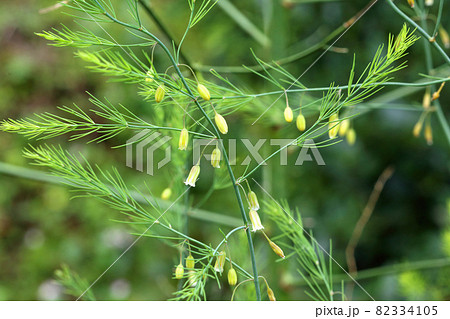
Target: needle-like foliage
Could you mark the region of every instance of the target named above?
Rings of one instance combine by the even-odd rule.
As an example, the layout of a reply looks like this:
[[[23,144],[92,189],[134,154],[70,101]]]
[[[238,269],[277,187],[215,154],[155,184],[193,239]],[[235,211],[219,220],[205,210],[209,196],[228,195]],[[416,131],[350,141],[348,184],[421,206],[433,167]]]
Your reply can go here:
[[[356,116],[351,110],[377,93],[392,79],[394,73],[407,66],[405,61],[400,61],[418,38],[404,25],[397,37],[389,36],[387,46],[380,45],[372,60],[355,81],[356,56],[353,61],[347,85],[330,84],[327,88],[309,88],[305,80],[293,75],[278,62],[267,63],[253,54],[259,68],[246,68],[277,90],[253,93],[214,70],[210,73],[216,81],[205,80],[188,65],[179,63],[180,51],[187,34],[216,4],[217,0],[188,0],[186,6],[190,14],[183,37],[178,45],[166,45],[155,32],[143,26],[139,1],[128,0],[121,5],[109,0],[73,0],[66,5],[74,17],[93,22],[110,37],[100,36],[90,24],[77,24],[82,30],[73,30],[67,26],[37,33],[53,45],[78,48],[75,55],[86,63],[91,71],[100,73],[112,80],[132,84],[152,111],[147,118],[122,106],[90,96],[90,102],[96,106],[91,112],[80,106],[58,108],[63,114],[44,113],[22,119],[8,119],[1,122],[0,127],[2,131],[21,134],[32,139],[47,139],[68,134],[70,141],[88,137],[98,143],[113,139],[122,133],[146,133],[133,143],[141,142],[151,132],[163,132],[173,137],[182,131],[185,135],[179,152],[173,156],[167,179],[176,186],[176,198],[166,210],[162,210],[153,196],[151,187],[129,187],[117,169],[108,170],[91,164],[82,156],[76,156],[57,146],[29,146],[23,154],[36,165],[46,168],[76,190],[78,195],[96,198],[113,209],[123,214],[123,219],[118,221],[129,225],[138,237],[156,238],[181,253],[175,278],[181,280],[180,288],[174,295],[175,300],[204,300],[208,298],[207,283],[214,281],[221,287],[221,272],[213,266],[220,251],[226,246],[230,236],[239,231],[245,232],[252,270],[243,268],[244,261],[227,259],[245,281],[253,281],[257,300],[261,299],[258,270],[250,226],[258,214],[252,210],[252,218],[249,222],[240,186],[263,165],[276,155],[291,145],[307,146],[310,139],[318,139],[314,147],[326,147],[337,143],[337,139],[331,134],[344,120]],[[189,139],[186,135],[186,128],[189,136],[209,138],[221,153],[221,169],[216,164],[209,191],[198,205],[205,203],[216,190],[233,188],[243,223],[228,231],[223,240],[213,245],[192,237],[186,228],[190,201],[189,188],[184,188],[186,173],[192,166],[186,152]],[[306,114],[310,122],[292,141],[256,164],[251,163],[237,180],[226,149],[219,141],[229,130],[225,117],[232,114],[260,115],[254,123],[264,116],[272,125],[283,123],[280,107],[290,110],[289,101],[301,98],[306,102],[294,110]],[[326,252],[310,233],[305,233],[299,213],[293,214],[287,203],[280,204],[274,201],[265,203],[264,211],[280,229],[284,242],[279,244],[287,250],[287,260],[295,260],[300,275],[307,283],[310,289],[309,294],[313,300],[334,300],[332,251]],[[106,30],[111,23],[130,33],[136,41],[130,44],[115,40]],[[67,286],[80,287],[80,281],[65,270],[57,275]],[[195,256],[196,268],[183,270],[183,257],[187,251]],[[165,53],[169,65],[155,60],[153,52],[158,49]],[[132,194],[131,188],[147,199],[145,204],[138,202]],[[194,165],[198,176],[202,160]],[[274,250],[278,256],[285,257],[279,249]],[[196,177],[185,184],[195,185]],[[278,247],[266,236],[272,248]],[[346,116],[337,117],[345,109]],[[321,96],[314,96],[317,91],[322,92]],[[321,138],[328,133],[331,138]],[[179,142],[172,139],[172,146]],[[176,203],[184,198],[184,204]]]

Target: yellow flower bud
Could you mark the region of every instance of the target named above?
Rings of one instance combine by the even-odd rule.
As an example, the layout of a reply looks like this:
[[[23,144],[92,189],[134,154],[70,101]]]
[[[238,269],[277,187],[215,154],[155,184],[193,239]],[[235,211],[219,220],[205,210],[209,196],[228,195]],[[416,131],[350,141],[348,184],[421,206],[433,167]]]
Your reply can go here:
[[[237,283],[237,274],[233,267],[228,272],[228,282],[230,286],[235,286]]]
[[[425,0],[425,5],[428,6],[432,6],[434,4],[434,0]]]
[[[412,9],[414,6],[414,0],[407,0],[409,5],[410,5]]]
[[[252,210],[256,211],[260,209],[259,203],[256,194],[252,191],[251,190],[248,194],[249,209]]]
[[[306,121],[304,116],[302,115],[304,114],[299,114],[297,117],[296,121],[296,125],[299,131],[304,131],[306,127]]]
[[[439,34],[441,38],[442,42],[443,43],[445,48],[450,48],[450,39],[449,35],[446,30],[442,27],[440,27],[439,30]]]
[[[339,126],[339,135],[342,137],[344,137],[346,134],[350,126],[350,121],[347,119],[346,119],[342,121]]]
[[[184,183],[187,185],[194,187],[200,172],[200,166],[198,165],[194,165],[191,169],[189,174],[188,177]]]
[[[227,134],[228,130],[228,126],[226,121],[223,116],[219,115],[221,114],[216,113],[215,116],[215,121],[216,125],[221,133],[223,134]]]
[[[204,100],[209,101],[211,97],[210,94],[209,90],[202,84],[198,84],[197,89],[200,95]]]
[[[195,271],[193,270],[189,270],[188,273],[188,281],[191,287],[195,287],[196,286],[198,281],[196,277]]]
[[[255,232],[258,230],[260,230],[264,229],[264,227],[261,222],[260,218],[256,210],[252,210],[252,208],[249,213],[249,215],[252,225],[252,231]]]
[[[437,91],[433,93],[431,100],[432,101],[433,101],[439,98],[440,96],[440,94],[445,84],[445,82],[442,82],[442,83]]]
[[[161,199],[166,200],[167,200],[171,197],[172,193],[172,192],[171,188],[165,188],[161,194]]]
[[[330,116],[328,125],[329,131],[328,131],[330,139],[332,139],[336,137],[338,133],[339,129],[339,127],[338,123],[336,123],[339,119],[339,118],[338,114],[334,114]]]
[[[181,262],[180,263],[176,268],[175,273],[175,278],[178,279],[182,279],[183,277],[184,272],[184,268]]]
[[[277,245],[274,242],[267,238],[269,242],[269,244],[273,251],[280,257],[284,259],[285,257],[283,250]]]
[[[272,289],[268,287],[267,290],[267,294],[269,298],[270,301],[276,301],[276,299],[274,293]]]
[[[225,251],[221,251],[218,255],[216,259],[216,262],[214,268],[215,271],[218,272],[222,273],[223,272],[223,268],[226,260],[226,255]]]
[[[432,129],[430,124],[431,123],[427,122],[424,133],[425,138],[428,145],[432,145],[433,143]]]
[[[159,103],[164,99],[165,93],[164,85],[162,84],[156,89],[155,96],[155,100],[158,104]]]
[[[422,129],[423,122],[419,119],[419,120],[414,126],[413,130],[413,134],[416,138],[417,137],[419,136]]]
[[[356,133],[354,129],[352,128],[350,129],[349,129],[346,135],[346,137],[348,144],[352,146],[353,145],[355,144],[356,138]]]
[[[186,268],[191,269],[191,270],[194,269],[195,265],[195,260],[191,254],[189,254],[189,255],[186,259]]]
[[[217,146],[213,151],[211,155],[211,163],[214,168],[220,168],[221,152],[219,148]]]
[[[430,107],[431,101],[431,97],[429,89],[427,89],[423,97],[423,101],[422,104],[424,108],[424,109],[428,109]]]
[[[188,130],[185,128],[184,127],[181,131],[179,139],[179,150],[186,150],[187,148],[189,137]]]
[[[293,120],[293,113],[292,109],[288,106],[287,105],[284,111],[284,117],[287,122],[292,122]]]

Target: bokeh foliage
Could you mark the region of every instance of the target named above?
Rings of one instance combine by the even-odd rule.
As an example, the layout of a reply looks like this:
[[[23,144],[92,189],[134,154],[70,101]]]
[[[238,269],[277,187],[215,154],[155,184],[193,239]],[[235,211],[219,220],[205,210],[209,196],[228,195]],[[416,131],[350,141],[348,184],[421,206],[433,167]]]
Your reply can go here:
[[[358,142],[352,147],[344,143],[320,150],[327,166],[306,162],[301,166],[293,166],[297,153],[290,154],[288,166],[268,165],[255,176],[275,198],[286,198],[291,207],[297,207],[305,220],[304,224],[326,248],[332,237],[334,256],[339,263],[345,265],[344,251],[355,225],[378,177],[387,166],[393,166],[396,172],[386,184],[373,215],[356,250],[356,260],[360,270],[425,261],[425,269],[405,269],[361,280],[361,284],[377,299],[448,299],[450,292],[441,278],[448,278],[448,263],[432,269],[434,260],[449,259],[449,148],[438,122],[433,118],[434,145],[428,147],[424,140],[413,138],[411,131],[420,115],[423,88],[402,89],[388,88],[374,98],[382,101],[389,94],[394,97],[353,120]],[[87,282],[91,282],[111,264],[133,239],[130,229],[110,220],[118,218],[118,214],[100,203],[88,198],[69,199],[72,195],[67,187],[2,174],[0,180],[0,299],[69,299],[53,281],[55,271],[65,264]],[[112,82],[87,70],[81,60],[73,57],[73,50],[49,47],[45,41],[33,34],[63,24],[73,26],[72,18],[61,14],[60,10],[38,15],[38,10],[53,5],[54,1],[28,1],[0,2],[0,108],[3,118],[22,118],[33,112],[55,111],[56,106],[76,104],[91,109],[86,91],[124,105],[142,116],[154,113],[137,93],[137,86]],[[338,27],[364,6],[367,1],[302,3],[298,1],[232,1],[239,11],[260,28],[271,45],[264,46],[220,5],[216,6],[187,38],[183,51],[197,69],[219,66],[235,66],[256,64],[248,48],[253,48],[258,57],[267,60],[277,60],[309,47]],[[169,249],[158,241],[143,238],[92,288],[97,299],[165,300],[171,297],[177,286],[171,275],[177,262],[177,249]],[[357,52],[357,72],[370,61],[379,44],[385,43],[388,33],[397,33],[404,21],[380,0],[335,46],[349,50],[330,50],[301,79],[309,86],[328,86],[330,82],[346,84],[354,53]],[[305,299],[305,287],[290,263],[276,263],[264,240],[255,236],[258,264],[280,300]],[[124,150],[109,148],[125,142],[127,135],[102,144],[68,143],[67,138],[59,137],[54,140],[106,167],[116,166],[130,184],[139,184],[143,175],[124,167]],[[297,137],[295,125],[286,125],[282,118],[283,102],[274,106],[280,116],[261,118],[263,125],[250,125],[255,116],[229,116],[230,134],[235,137],[264,138]],[[152,1],[152,7],[177,40],[183,35],[188,10],[177,1]],[[28,165],[20,150],[30,142],[21,136],[0,133],[0,159],[4,162],[22,166]],[[426,73],[423,46],[417,42],[408,55],[408,68],[396,74],[396,81],[417,81],[419,73]],[[235,217],[239,214],[231,192],[221,191],[219,196],[212,196],[201,208]],[[226,231],[228,226],[210,225],[193,218],[189,225],[190,234],[207,242],[216,242],[222,238],[219,227]],[[268,85],[252,74],[227,74],[233,82],[256,91],[268,90]],[[286,66],[292,74],[301,74],[319,55],[321,50]],[[235,237],[229,243],[235,259],[248,260],[244,237]],[[167,174],[160,172],[146,181],[158,195],[167,185]],[[194,206],[210,188],[210,179],[206,175],[193,190]],[[220,291],[210,284],[210,299],[229,299],[231,292],[225,283]],[[112,25],[111,32],[120,39],[128,40],[129,34]],[[246,285],[236,298],[251,299],[251,285]],[[261,213],[269,233],[278,234],[279,230]],[[367,295],[355,288],[354,299],[366,299]],[[444,92],[440,100],[445,109],[450,100]],[[449,66],[442,66],[438,72],[449,75]],[[449,28],[448,18],[444,15],[442,25]],[[158,29],[149,18],[147,28]],[[156,50],[155,60],[163,59]],[[261,153],[269,154],[272,149],[263,149]],[[435,53],[436,67],[441,60]],[[204,73],[206,80],[214,79]]]

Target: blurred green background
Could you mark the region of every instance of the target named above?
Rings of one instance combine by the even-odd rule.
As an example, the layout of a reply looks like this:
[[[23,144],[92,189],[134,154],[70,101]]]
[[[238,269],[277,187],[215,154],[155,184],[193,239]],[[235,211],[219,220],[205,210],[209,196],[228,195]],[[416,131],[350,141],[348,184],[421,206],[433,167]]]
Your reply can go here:
[[[327,166],[317,166],[313,161],[294,167],[296,153],[290,155],[288,166],[277,166],[275,161],[255,176],[278,199],[286,198],[292,207],[298,207],[308,227],[325,247],[332,238],[334,258],[345,267],[345,249],[357,221],[368,200],[378,176],[390,165],[395,169],[393,176],[388,180],[356,250],[355,255],[359,271],[376,268],[380,272],[359,282],[377,300],[405,299],[449,300],[450,296],[450,212],[449,145],[434,114],[432,120],[434,143],[429,147],[423,138],[413,138],[412,129],[420,115],[423,89],[399,90],[389,86],[380,95],[390,91],[396,97],[391,104],[361,115],[354,122],[358,142],[352,147],[344,142],[320,151]],[[93,199],[78,198],[71,200],[72,192],[65,186],[14,176],[15,172],[6,167],[0,177],[0,300],[73,300],[55,280],[54,272],[64,264],[91,284],[122,252],[134,239],[129,228],[111,220],[120,218],[118,214]],[[53,5],[55,1],[0,1],[0,111],[2,119],[27,117],[33,113],[58,112],[55,107],[75,103],[85,109],[91,108],[86,91],[100,98],[106,96],[114,104],[122,104],[144,117],[150,113],[149,104],[138,95],[136,86],[108,81],[100,75],[89,72],[81,61],[73,57],[73,49],[52,47],[33,33],[65,25],[74,27],[74,20],[58,10],[39,15],[40,9]],[[249,49],[253,48],[259,57],[269,61],[285,57],[307,48],[326,36],[366,5],[368,1],[300,1],[254,0],[231,2],[260,29],[271,45],[264,47],[250,35],[219,4],[189,35],[182,50],[194,66],[254,65]],[[163,300],[171,298],[178,285],[172,275],[178,252],[155,240],[143,238],[100,279],[92,289],[98,300]],[[301,79],[308,87],[327,86],[332,82],[346,84],[354,53],[357,53],[358,72],[370,61],[378,45],[386,42],[388,34],[399,32],[403,22],[384,1],[380,1],[335,44],[340,48],[348,48],[348,53],[328,52]],[[270,281],[278,300],[305,300],[304,287],[291,262],[275,263],[262,237],[255,236],[256,249],[261,270]],[[110,149],[126,140],[126,136],[101,144],[69,143],[65,136],[46,143],[61,144],[72,152],[81,152],[94,163],[106,168],[116,166],[130,185],[141,183],[143,174],[125,166],[125,149]],[[260,128],[249,125],[255,118],[246,118],[237,113],[228,119],[232,135],[254,141],[258,138],[296,137],[296,126],[282,127],[263,118]],[[150,1],[155,12],[177,41],[182,36],[187,19],[187,4],[183,1]],[[0,133],[0,162],[29,167],[21,150],[29,144],[43,144],[14,134]],[[409,52],[407,68],[396,75],[396,81],[413,81],[426,71],[423,43],[419,41]],[[207,201],[201,208],[239,218],[231,190],[227,190]],[[228,227],[192,220],[188,229],[193,237],[214,243],[221,239],[219,227],[225,231]],[[257,92],[275,89],[251,74],[226,74],[234,83]],[[302,74],[322,50],[285,66],[294,75]],[[167,173],[159,172],[156,177],[145,177],[156,195],[169,185]],[[235,258],[248,259],[246,245],[238,245],[245,238],[235,238],[232,243]],[[210,299],[230,299],[230,288],[219,290],[210,283]],[[193,202],[199,202],[210,186],[205,178],[193,191]],[[444,87],[440,100],[447,118],[450,119],[448,87]],[[167,40],[150,19],[145,19],[146,27]],[[126,32],[112,26],[112,32],[119,40],[127,37]],[[355,288],[353,299],[368,299],[363,292]],[[445,4],[442,24],[449,30],[450,26]],[[442,59],[433,51],[435,66],[440,66]],[[394,109],[394,105],[410,106],[408,110]],[[268,231],[277,234],[276,228],[268,224]],[[448,76],[449,66],[439,69]],[[406,10],[406,1],[396,1]],[[429,11],[434,14],[438,11],[436,4]],[[277,104],[280,115],[284,108]],[[401,269],[392,265],[403,264]]]

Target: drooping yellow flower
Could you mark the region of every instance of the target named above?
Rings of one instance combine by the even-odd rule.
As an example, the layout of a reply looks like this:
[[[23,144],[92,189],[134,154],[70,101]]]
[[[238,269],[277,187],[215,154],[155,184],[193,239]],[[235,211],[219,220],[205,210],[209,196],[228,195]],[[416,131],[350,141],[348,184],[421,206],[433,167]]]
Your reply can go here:
[[[264,229],[264,227],[261,222],[260,218],[256,210],[252,210],[252,208],[249,213],[249,217],[251,221],[252,225],[252,231],[254,232]]]
[[[223,272],[223,268],[226,260],[226,255],[225,251],[221,251],[218,255],[216,259],[216,262],[214,268],[215,271],[221,273]]]
[[[189,135],[188,130],[185,128],[183,128],[180,133],[179,142],[179,150],[186,150],[188,145]]]
[[[215,115],[215,121],[216,125],[221,133],[223,134],[227,134],[228,130],[228,126],[226,121],[224,117],[217,113]]]
[[[158,104],[159,103],[164,99],[165,93],[164,85],[162,84],[160,85],[159,85],[155,92],[155,100]]]
[[[221,154],[221,152],[219,148],[217,146],[213,151],[211,155],[211,165],[215,168],[220,168]]]
[[[167,187],[169,188],[165,188],[161,194],[161,199],[166,200],[167,200],[171,197],[172,193],[172,192],[171,188]]]
[[[237,283],[237,274],[234,268],[231,268],[228,272],[228,282],[230,286],[235,286]]]
[[[188,186],[194,187],[200,172],[200,166],[198,165],[194,165],[191,169],[189,174],[188,177],[184,183],[186,184],[184,185],[190,185]]]
[[[189,255],[186,259],[186,268],[191,269],[191,270],[194,269],[195,265],[195,260],[192,255],[193,254],[189,254]]]
[[[276,301],[276,299],[273,291],[269,286],[267,289],[267,294],[270,301]]]
[[[277,245],[272,241],[269,239],[268,238],[269,244],[270,246],[275,253],[280,257],[284,259],[285,257],[283,250]]]
[[[352,128],[350,129],[349,129],[346,135],[346,137],[348,144],[352,146],[353,145],[355,144],[356,138],[356,133],[354,129]]]
[[[430,107],[431,101],[431,97],[429,88],[427,88],[423,97],[422,106],[423,104],[424,109],[428,109]]]
[[[339,136],[344,137],[346,134],[350,126],[350,120],[346,119],[342,121],[339,126]]]
[[[436,92],[434,92],[432,96],[431,101],[433,101],[439,98],[440,96],[440,94],[446,82],[442,82],[439,88]]]
[[[198,281],[196,277],[196,274],[194,270],[189,270],[188,273],[188,282],[191,287],[195,287],[196,286]]]
[[[300,114],[297,116],[296,123],[297,129],[302,132],[303,131],[306,129],[306,121],[304,116],[302,115],[304,114]]]
[[[432,130],[431,126],[429,122],[427,122],[425,126],[424,134],[426,141],[428,145],[432,145],[433,143],[433,139]]]
[[[210,94],[209,90],[204,85],[199,83],[197,87],[197,89],[200,95],[204,100],[209,101],[211,97]]]
[[[249,209],[252,210],[256,211],[260,209],[259,203],[258,201],[257,196],[253,191],[249,191],[248,195]]]
[[[284,117],[287,122],[292,122],[293,120],[293,113],[292,109],[288,106],[287,105],[284,111]]]
[[[446,49],[450,48],[450,38],[448,32],[442,27],[440,27],[439,30],[439,34],[443,44]]]
[[[423,122],[419,119],[419,121],[414,125],[413,132],[414,137],[418,137],[419,136],[422,129]]]
[[[415,0],[407,0],[409,5],[412,7],[410,8],[413,8],[415,4],[414,1]]]
[[[332,139],[336,137],[339,131],[339,125],[337,122],[339,119],[339,117],[337,113],[330,116],[329,121],[328,127],[329,129],[328,134],[329,132],[329,138]]]
[[[266,232],[262,232],[264,236],[268,242],[272,250],[280,257],[284,259],[285,257],[283,250],[271,240],[269,238],[265,233]]]
[[[183,278],[184,270],[184,268],[181,262],[180,263],[176,268],[175,273],[175,278],[178,279],[178,280]]]

